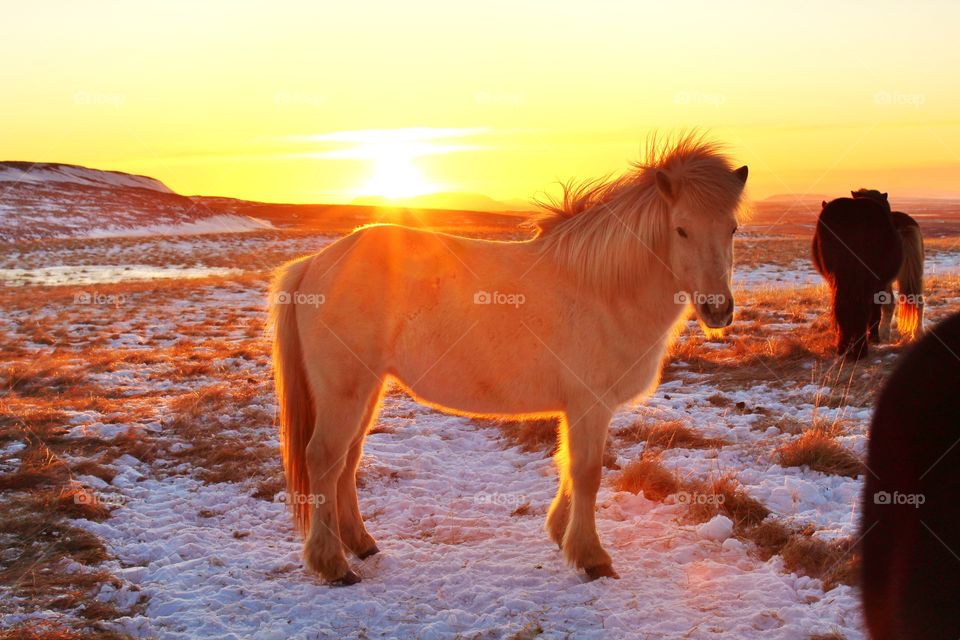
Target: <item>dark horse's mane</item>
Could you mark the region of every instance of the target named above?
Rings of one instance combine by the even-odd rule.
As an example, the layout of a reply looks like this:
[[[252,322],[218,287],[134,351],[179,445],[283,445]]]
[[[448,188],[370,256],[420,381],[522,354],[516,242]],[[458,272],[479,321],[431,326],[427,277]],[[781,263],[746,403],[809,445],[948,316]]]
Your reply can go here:
[[[960,478],[960,393],[960,314],[956,314],[934,328],[908,352],[886,382],[877,403],[869,438],[866,482],[863,496],[862,523],[862,587],[864,610],[871,637],[877,640],[904,640],[960,637],[960,612],[955,603],[960,590]]]

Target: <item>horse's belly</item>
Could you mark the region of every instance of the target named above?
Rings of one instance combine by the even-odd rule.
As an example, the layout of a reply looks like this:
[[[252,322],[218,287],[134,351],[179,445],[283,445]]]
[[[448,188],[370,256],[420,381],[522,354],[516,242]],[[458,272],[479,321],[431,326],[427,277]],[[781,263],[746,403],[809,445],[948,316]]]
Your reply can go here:
[[[552,394],[545,393],[549,381],[542,381],[547,385],[535,385],[531,379],[518,379],[514,377],[504,377],[455,374],[451,370],[419,376],[403,375],[400,371],[395,376],[417,400],[434,407],[458,413],[487,416],[498,415],[522,415],[560,412],[563,404]]]

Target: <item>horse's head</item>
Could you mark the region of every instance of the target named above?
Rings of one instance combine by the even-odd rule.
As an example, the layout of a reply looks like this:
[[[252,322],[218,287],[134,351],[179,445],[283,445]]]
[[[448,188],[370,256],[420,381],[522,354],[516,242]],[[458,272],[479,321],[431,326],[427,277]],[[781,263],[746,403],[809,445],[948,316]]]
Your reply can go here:
[[[868,189],[862,188],[855,191],[851,191],[851,196],[856,199],[867,199],[875,202],[884,207],[888,211],[892,210],[888,198],[888,193],[884,192],[882,193],[875,189]]]
[[[732,322],[734,303],[731,287],[733,252],[733,237],[737,227],[736,212],[749,169],[745,166],[711,180],[709,185],[685,185],[672,180],[665,171],[658,171],[656,178],[657,188],[670,205],[670,234],[669,267],[677,281],[679,302],[690,302],[702,322],[709,328],[727,327]]]

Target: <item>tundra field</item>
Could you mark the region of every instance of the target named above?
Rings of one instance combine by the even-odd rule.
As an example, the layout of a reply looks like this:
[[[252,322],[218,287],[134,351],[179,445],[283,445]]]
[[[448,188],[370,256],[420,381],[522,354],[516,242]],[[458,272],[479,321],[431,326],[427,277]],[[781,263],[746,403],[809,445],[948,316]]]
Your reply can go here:
[[[790,214],[768,208],[743,227],[736,244],[736,319],[721,337],[707,337],[691,320],[669,353],[661,383],[649,400],[620,411],[612,424],[597,512],[598,529],[622,578],[588,582],[567,566],[542,529],[556,487],[551,422],[491,422],[443,415],[391,389],[367,442],[359,476],[361,510],[382,552],[354,565],[364,580],[351,588],[330,588],[304,570],[283,492],[266,317],[266,293],[272,269],[288,259],[320,250],[338,236],[332,229],[295,227],[216,235],[45,240],[27,239],[0,245],[0,569],[0,638],[579,638],[864,639],[858,587],[858,527],[867,433],[875,395],[904,347],[895,343],[872,349],[866,360],[841,366],[834,355],[827,290],[808,259],[814,213]],[[960,223],[932,214],[917,217],[926,235],[926,325],[960,309]],[[506,238],[523,237],[518,230],[466,229],[459,232]]]

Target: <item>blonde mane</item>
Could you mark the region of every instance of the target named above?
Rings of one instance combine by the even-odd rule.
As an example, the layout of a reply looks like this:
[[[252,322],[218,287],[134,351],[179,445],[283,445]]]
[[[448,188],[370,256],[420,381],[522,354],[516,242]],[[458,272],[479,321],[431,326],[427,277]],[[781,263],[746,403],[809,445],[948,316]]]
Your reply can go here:
[[[648,143],[644,159],[633,164],[631,170],[617,178],[564,183],[562,199],[539,203],[543,211],[531,218],[531,224],[537,228],[542,250],[552,254],[558,263],[601,292],[616,296],[636,288],[638,282],[648,277],[651,266],[668,264],[666,252],[670,204],[657,188],[656,175],[662,170],[669,179],[674,192],[689,208],[707,211],[732,210],[738,213],[743,185],[732,173],[734,168],[717,143],[706,141],[699,135],[685,135],[674,144],[659,144],[653,137]]]

